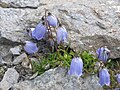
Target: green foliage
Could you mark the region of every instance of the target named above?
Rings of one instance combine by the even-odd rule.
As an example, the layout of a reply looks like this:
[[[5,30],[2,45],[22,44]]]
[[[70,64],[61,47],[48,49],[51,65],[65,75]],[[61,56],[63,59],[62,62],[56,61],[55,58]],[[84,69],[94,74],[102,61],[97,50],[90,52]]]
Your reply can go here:
[[[32,62],[33,72],[38,72],[39,75],[45,72],[46,70],[60,66],[61,66],[65,67],[70,68],[70,64],[73,57],[78,56],[80,56],[82,58],[84,65],[83,69],[84,75],[83,77],[87,77],[85,76],[92,74],[97,74],[99,70],[96,70],[95,67],[96,62],[99,62],[99,60],[87,51],[83,51],[82,53],[75,54],[77,53],[71,50],[69,50],[69,47],[65,48],[61,47],[59,47],[56,52],[48,54],[48,55],[40,59],[41,61],[40,63]],[[118,83],[115,76],[118,73],[120,73],[120,63],[116,60],[109,59],[107,63],[105,63],[105,67],[107,67],[109,69],[111,84],[110,86],[106,86],[102,87],[106,90],[107,89],[113,89],[119,87],[118,84]]]
[[[70,50],[69,52],[68,49],[69,48],[64,48],[66,49],[59,47],[56,52],[48,54],[46,57],[41,58],[41,62],[40,63],[32,62],[33,72],[38,72],[38,74],[41,74],[45,72],[46,70],[60,66],[67,67],[69,68],[70,66],[71,61],[74,56],[75,53],[74,52]]]
[[[93,74],[97,71],[94,70],[95,64],[98,60],[91,54],[87,51],[83,51],[85,52],[82,52],[81,57],[83,61],[84,65],[84,72],[88,74]]]
[[[120,74],[120,62],[117,62],[120,60],[117,59],[113,60],[115,59],[111,59],[107,61],[109,62],[106,63],[106,66],[109,70],[111,83],[110,86],[111,87],[105,86],[102,88],[106,89],[110,88],[109,89],[119,88],[120,86],[117,81],[116,78],[115,74],[116,76],[119,72]]]

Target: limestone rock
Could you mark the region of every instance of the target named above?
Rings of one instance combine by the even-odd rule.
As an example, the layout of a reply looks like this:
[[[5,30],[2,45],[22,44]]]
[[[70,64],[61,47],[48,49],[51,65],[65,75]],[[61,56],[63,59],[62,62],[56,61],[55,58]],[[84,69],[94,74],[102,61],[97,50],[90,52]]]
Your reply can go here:
[[[28,80],[21,82],[20,82],[16,84],[13,86],[13,90],[103,90],[99,84],[98,83],[98,77],[96,76],[90,76],[84,79],[83,78],[79,78],[74,76],[69,76],[65,74],[67,74],[67,70],[62,68],[57,68],[55,69],[51,69],[47,71],[43,74],[30,81],[26,81]]]
[[[19,75],[17,71],[13,68],[8,68],[8,70],[6,71],[2,80],[0,83],[0,90],[7,90],[12,87],[16,82],[17,84],[17,81],[19,77]]]
[[[14,55],[20,55],[20,53],[22,49],[22,47],[21,46],[17,46],[15,47],[10,49],[10,52]]]
[[[18,64],[25,61],[29,61],[27,55],[24,53],[22,54],[16,58],[13,62],[14,65]]]

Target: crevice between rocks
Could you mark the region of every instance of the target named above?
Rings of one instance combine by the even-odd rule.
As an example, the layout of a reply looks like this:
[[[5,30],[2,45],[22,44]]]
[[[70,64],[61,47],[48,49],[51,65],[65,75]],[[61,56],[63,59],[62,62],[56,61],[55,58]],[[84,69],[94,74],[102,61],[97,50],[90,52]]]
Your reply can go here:
[[[36,9],[40,6],[43,6],[47,4],[40,3],[38,6],[21,6],[17,4],[13,3],[15,2],[8,3],[2,2],[0,0],[0,7],[4,8],[8,8],[21,9]]]
[[[15,42],[10,40],[3,37],[0,37],[0,45],[7,45],[16,46],[21,45],[21,42]]]

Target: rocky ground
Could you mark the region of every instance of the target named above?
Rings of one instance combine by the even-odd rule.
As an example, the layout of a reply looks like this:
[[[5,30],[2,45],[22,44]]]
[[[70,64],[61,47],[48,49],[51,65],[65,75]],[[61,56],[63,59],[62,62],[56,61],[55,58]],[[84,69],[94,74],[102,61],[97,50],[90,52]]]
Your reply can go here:
[[[109,58],[117,59],[120,63],[120,0],[0,0],[0,82],[0,90],[67,90],[102,90],[102,89],[98,84],[98,80],[97,76],[90,76],[83,80],[82,78],[70,77],[66,75],[66,69],[60,68],[52,69],[47,71],[43,74],[31,80],[31,78],[33,74],[31,69],[30,69],[28,57],[23,50],[20,41],[23,41],[30,40],[30,37],[28,37],[26,30],[30,28],[34,28],[39,22],[40,21],[46,7],[50,11],[60,19],[62,24],[65,25],[66,28],[68,32],[69,38],[70,43],[71,41],[71,46],[73,49],[80,50],[88,50],[93,51],[93,54],[98,47],[105,46],[107,46],[111,51],[111,57]],[[44,43],[41,42],[40,46],[41,51],[44,51]],[[30,57],[31,60],[36,60],[38,59],[34,57]]]

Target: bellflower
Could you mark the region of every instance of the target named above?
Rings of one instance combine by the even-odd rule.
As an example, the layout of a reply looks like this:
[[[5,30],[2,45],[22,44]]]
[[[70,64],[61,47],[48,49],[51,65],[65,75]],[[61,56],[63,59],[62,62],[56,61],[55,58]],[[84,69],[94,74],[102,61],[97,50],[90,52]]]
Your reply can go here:
[[[110,84],[110,74],[109,74],[107,69],[105,68],[99,71],[99,75],[100,81],[99,82],[101,86],[107,85],[108,87]]]
[[[32,32],[31,35],[34,39],[41,40],[45,35],[47,31],[47,29],[45,25],[43,24],[45,23],[39,23],[36,27]]]
[[[67,32],[65,28],[66,27],[60,26],[59,26],[57,30],[57,37],[56,35],[57,39],[57,43],[60,44],[60,42],[64,42],[67,41]]]
[[[117,74],[117,80],[119,84],[120,82],[120,74]]]
[[[56,27],[58,24],[58,20],[55,16],[50,13],[48,13],[48,16],[46,18],[47,21],[50,26]]]
[[[30,41],[25,41],[25,44],[24,49],[28,54],[32,54],[38,51],[38,49],[36,45],[37,44]]]
[[[77,57],[75,58],[73,58],[71,62],[70,69],[68,73],[69,75],[73,75],[80,76],[82,75],[83,63],[81,58]]]
[[[110,50],[106,47],[102,47],[100,48],[96,51],[96,52],[98,56],[98,59],[104,62],[106,62],[108,59],[110,55],[109,51],[110,53]]]

